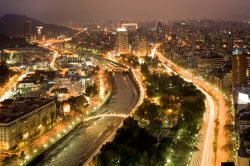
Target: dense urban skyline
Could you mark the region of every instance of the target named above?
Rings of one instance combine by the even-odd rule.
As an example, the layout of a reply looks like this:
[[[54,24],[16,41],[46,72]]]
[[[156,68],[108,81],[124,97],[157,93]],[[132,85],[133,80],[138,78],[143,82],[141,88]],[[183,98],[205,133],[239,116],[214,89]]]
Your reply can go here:
[[[44,21],[60,23],[64,23],[68,21],[73,21],[78,23],[93,22],[105,22],[111,20],[118,20],[122,18],[127,19],[131,19],[145,21],[163,19],[199,18],[226,19],[236,19],[245,18],[250,16],[249,10],[250,4],[248,0],[241,0],[237,1],[233,0],[222,0],[218,1],[214,0],[192,0],[186,1],[156,0],[154,1],[150,0],[146,1],[140,0],[135,1],[131,0],[122,1],[114,0],[97,1],[89,0],[82,1],[80,0],[69,1],[63,0],[36,0],[38,1],[30,0],[24,0],[20,1],[10,0],[1,0],[0,5],[0,16],[9,13],[17,13],[40,19]]]
[[[0,0],[0,165],[75,166],[121,166],[126,165],[159,166],[250,166],[250,34],[250,4],[247,0],[109,0]]]

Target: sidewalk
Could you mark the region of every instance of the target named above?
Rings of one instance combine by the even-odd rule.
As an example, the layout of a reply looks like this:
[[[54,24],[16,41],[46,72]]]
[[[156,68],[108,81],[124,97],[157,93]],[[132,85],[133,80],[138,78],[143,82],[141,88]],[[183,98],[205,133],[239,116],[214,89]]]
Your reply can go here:
[[[42,136],[41,137],[30,144],[26,146],[22,149],[19,152],[24,151],[25,157],[24,161],[19,160],[19,165],[24,165],[28,163],[37,156],[44,152],[44,151],[48,149],[74,129],[77,126],[82,122],[82,116],[80,115],[76,115],[75,117],[68,120],[59,124]]]

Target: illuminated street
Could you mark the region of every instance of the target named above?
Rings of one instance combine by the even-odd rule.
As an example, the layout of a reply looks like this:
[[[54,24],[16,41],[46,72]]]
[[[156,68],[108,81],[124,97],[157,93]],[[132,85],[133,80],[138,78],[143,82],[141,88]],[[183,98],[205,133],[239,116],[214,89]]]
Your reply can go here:
[[[120,1],[114,0],[95,1],[39,0],[23,0],[19,1],[7,0],[0,0],[0,144],[0,166],[159,166],[250,166],[250,5],[249,0],[192,0],[188,1],[158,0],[137,1],[131,0]]]
[[[227,155],[222,149],[223,145],[225,145],[226,139],[223,133],[224,125],[226,120],[225,116],[227,107],[224,103],[224,96],[212,86],[206,82],[199,78],[192,75],[188,72],[179,67],[164,57],[161,53],[157,52],[156,54],[161,62],[165,64],[178,74],[188,81],[190,80],[192,82],[206,95],[207,99],[207,111],[204,117],[204,122],[203,127],[200,132],[201,136],[198,143],[198,147],[199,151],[194,153],[191,161],[191,165],[198,166],[200,165],[205,166],[209,163],[210,166],[214,165],[219,166],[222,161],[227,161]],[[216,138],[214,134],[215,129],[214,128],[215,126],[214,122],[217,116],[219,116],[219,134]],[[214,148],[213,143],[214,141],[218,141],[217,145],[218,149],[217,153],[214,152]],[[219,110],[218,112],[218,108],[220,108]],[[219,103],[219,105],[216,104]]]
[[[12,92],[13,94],[13,89],[16,87],[17,83],[23,79],[26,75],[26,73],[22,72],[22,74],[18,75],[20,74],[15,75],[12,77],[10,79],[0,91],[0,101],[3,101],[9,98],[13,95]]]
[[[87,127],[84,127],[85,125],[77,129],[67,138],[59,145],[48,154],[38,165],[44,165],[59,166],[63,163],[64,166],[78,165],[79,163],[83,163],[88,160],[91,155],[97,150],[99,146],[105,142],[105,141],[117,128],[123,120],[123,118],[117,117],[105,117],[86,123]],[[103,107],[97,111],[107,110],[104,112],[111,113],[118,113],[129,114],[137,102],[138,96],[133,84],[128,76],[116,75],[115,78],[115,84],[117,87],[117,89],[109,104]]]

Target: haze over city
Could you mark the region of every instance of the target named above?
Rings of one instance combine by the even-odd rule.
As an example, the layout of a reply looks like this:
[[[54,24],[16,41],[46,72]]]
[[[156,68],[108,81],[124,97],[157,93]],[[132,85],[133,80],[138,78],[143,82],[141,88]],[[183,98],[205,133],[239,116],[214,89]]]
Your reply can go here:
[[[111,20],[113,21],[121,19],[131,19],[141,21],[174,19],[191,18],[201,18],[224,19],[239,19],[248,17],[250,14],[249,10],[250,6],[249,0],[0,0],[0,15],[11,13],[15,13],[25,15],[53,23],[65,23],[65,21],[72,21],[77,23],[96,22],[105,22]]]
[[[0,0],[0,165],[7,166],[174,166],[250,166],[250,9],[249,0]]]

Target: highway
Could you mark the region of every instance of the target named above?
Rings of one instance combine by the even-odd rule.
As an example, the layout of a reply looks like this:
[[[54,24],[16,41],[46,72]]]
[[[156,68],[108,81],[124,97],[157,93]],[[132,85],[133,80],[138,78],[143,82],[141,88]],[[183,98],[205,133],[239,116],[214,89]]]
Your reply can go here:
[[[104,117],[89,121],[79,128],[74,131],[73,133],[54,149],[49,153],[46,156],[40,163],[36,165],[42,166],[46,165],[51,166],[76,166],[80,164],[85,163],[100,146],[101,145],[106,142],[107,138],[109,138],[120,125],[124,118],[118,117]],[[113,113],[117,113],[130,114],[131,110],[136,106],[139,96],[129,76],[125,75],[115,74],[115,90],[114,94],[111,99],[110,103],[102,107],[98,111],[102,112]]]
[[[199,139],[198,146],[197,146],[199,150],[200,151],[194,152],[190,165],[193,166],[206,166],[208,162],[212,164],[214,160],[213,144],[214,136],[214,130],[215,110],[215,103],[213,99],[207,92],[200,88],[199,88],[206,97],[206,109],[207,111],[205,112],[203,124],[202,128],[200,132],[201,134]]]
[[[194,75],[188,71],[176,65],[165,57],[159,52],[157,50],[156,54],[159,60],[174,72],[189,82],[192,82],[197,88],[201,90],[206,97],[206,111],[204,117],[202,129],[200,131],[197,146],[199,150],[193,154],[190,163],[191,166],[220,166],[221,162],[228,160],[228,156],[226,152],[222,150],[223,144],[224,146],[228,138],[225,138],[224,126],[226,119],[226,112],[228,108],[225,104],[224,97],[222,93],[217,89],[208,83],[204,80]],[[219,137],[215,135],[215,123],[216,117],[219,117],[218,129],[218,133]],[[217,149],[218,150],[214,151],[214,141],[217,141]]]

